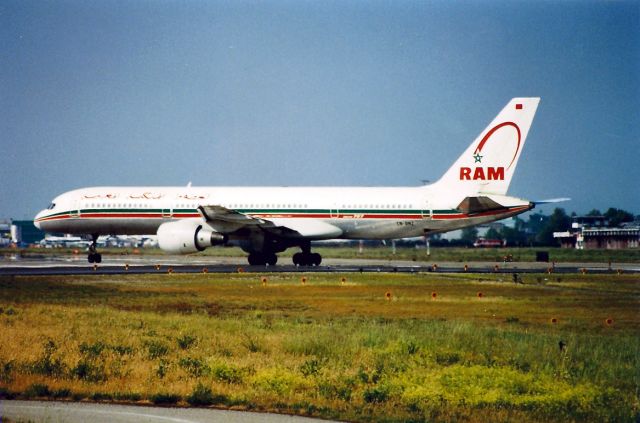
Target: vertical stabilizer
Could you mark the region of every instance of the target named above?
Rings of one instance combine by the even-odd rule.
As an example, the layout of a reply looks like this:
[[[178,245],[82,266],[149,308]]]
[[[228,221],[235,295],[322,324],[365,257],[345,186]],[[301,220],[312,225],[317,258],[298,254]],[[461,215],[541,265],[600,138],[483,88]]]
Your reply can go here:
[[[540,98],[513,98],[473,142],[436,184],[439,189],[467,194],[474,194],[479,193],[505,195],[507,191],[536,111]]]

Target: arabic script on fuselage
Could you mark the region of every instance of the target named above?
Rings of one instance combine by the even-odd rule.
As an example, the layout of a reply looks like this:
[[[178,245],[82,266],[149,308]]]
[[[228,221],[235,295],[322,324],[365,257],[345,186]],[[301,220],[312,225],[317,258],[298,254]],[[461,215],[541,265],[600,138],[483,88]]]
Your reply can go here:
[[[145,193],[137,194],[131,194],[130,193],[129,198],[134,199],[159,199],[163,197],[164,195],[160,193],[148,192],[143,192]]]
[[[108,193],[106,194],[88,194],[83,196],[83,198],[88,199],[112,199],[117,198],[117,194],[114,194]]]
[[[187,200],[195,200],[204,199],[208,196],[201,194],[181,194],[177,197]]]

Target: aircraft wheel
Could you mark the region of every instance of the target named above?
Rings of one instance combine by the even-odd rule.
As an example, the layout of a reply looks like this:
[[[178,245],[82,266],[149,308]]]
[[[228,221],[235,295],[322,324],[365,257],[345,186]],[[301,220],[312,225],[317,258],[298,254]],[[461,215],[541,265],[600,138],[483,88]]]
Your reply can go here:
[[[322,258],[320,254],[316,253],[312,253],[311,255],[310,253],[310,258],[309,262],[313,265],[315,266],[319,266],[321,264]]]
[[[294,264],[295,265],[300,266],[298,265],[303,265],[304,260],[303,259],[304,255],[300,252],[293,254],[292,260]]]
[[[265,263],[264,257],[261,254],[257,253],[250,253],[248,257],[248,261],[250,265],[264,265]]]
[[[96,253],[94,259],[95,263],[101,263],[102,259],[102,257],[100,253]]]
[[[277,255],[272,253],[271,254],[267,254],[265,257],[265,263],[271,266],[275,265],[277,262]]]
[[[95,261],[95,257],[94,253],[89,253],[88,256],[88,262],[90,263],[94,263]]]

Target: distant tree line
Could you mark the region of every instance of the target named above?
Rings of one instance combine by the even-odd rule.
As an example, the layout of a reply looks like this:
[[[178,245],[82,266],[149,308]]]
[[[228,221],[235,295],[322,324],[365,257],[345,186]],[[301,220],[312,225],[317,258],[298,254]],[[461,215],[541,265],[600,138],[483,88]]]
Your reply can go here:
[[[553,232],[563,232],[571,229],[572,218],[578,215],[574,212],[569,216],[563,208],[555,208],[550,216],[540,213],[529,214],[528,221],[515,216],[515,224],[511,227],[505,226],[499,229],[491,228],[484,237],[488,239],[498,239],[506,242],[506,246],[559,246],[559,241],[553,237]],[[591,210],[586,216],[603,216],[608,222],[608,227],[618,227],[624,223],[640,219],[640,215],[636,216],[625,210],[614,208],[610,208],[605,212],[595,209]],[[459,240],[447,240],[436,235],[431,238],[431,245],[438,246],[471,246],[478,238],[478,231],[476,227],[462,229],[462,234]]]

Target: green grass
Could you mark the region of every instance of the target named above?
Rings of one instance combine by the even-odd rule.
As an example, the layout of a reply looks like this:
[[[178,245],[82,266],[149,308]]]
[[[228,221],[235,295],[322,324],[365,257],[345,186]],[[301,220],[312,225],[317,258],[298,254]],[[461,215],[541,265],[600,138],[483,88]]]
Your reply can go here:
[[[338,274],[308,274],[304,286],[298,274],[270,274],[265,286],[258,275],[247,274],[0,277],[0,393],[6,396],[64,398],[203,406],[282,412],[355,421],[637,421],[640,417],[640,278],[634,275],[565,275],[539,279],[537,275],[524,275],[524,284],[513,284],[508,276],[463,274],[350,274],[343,285]]]

